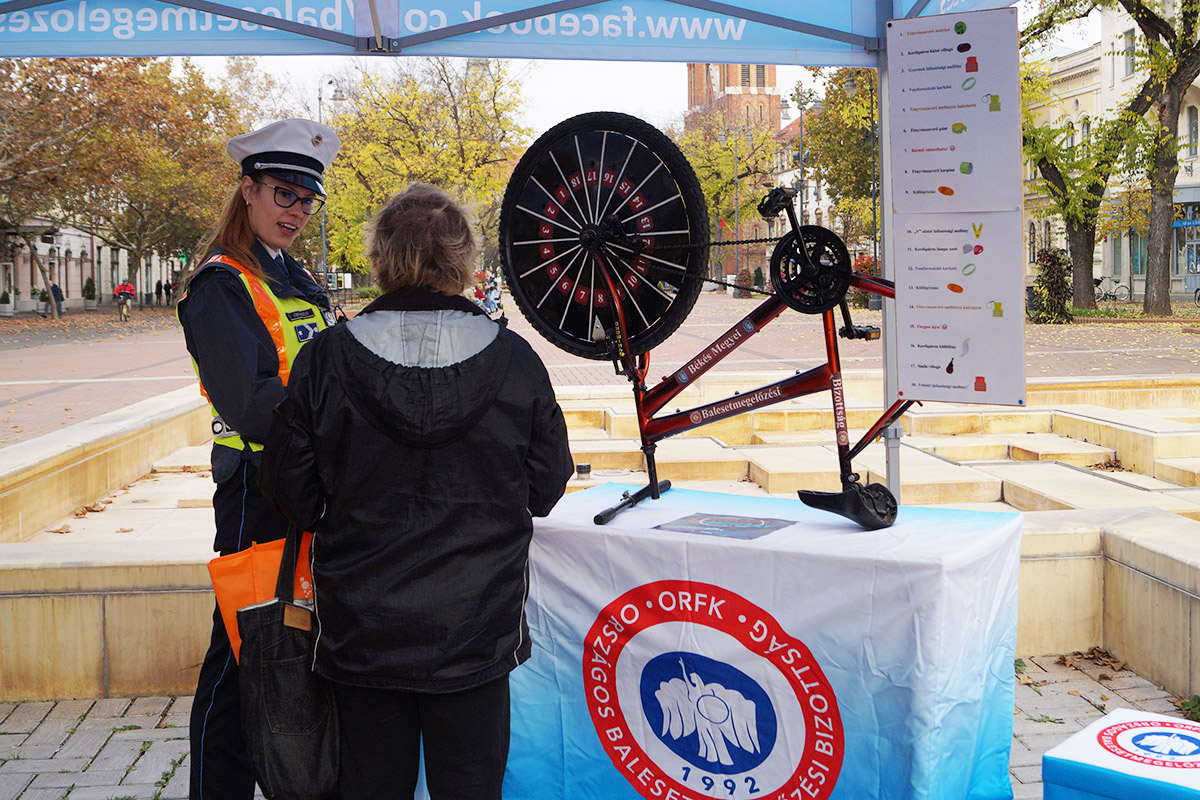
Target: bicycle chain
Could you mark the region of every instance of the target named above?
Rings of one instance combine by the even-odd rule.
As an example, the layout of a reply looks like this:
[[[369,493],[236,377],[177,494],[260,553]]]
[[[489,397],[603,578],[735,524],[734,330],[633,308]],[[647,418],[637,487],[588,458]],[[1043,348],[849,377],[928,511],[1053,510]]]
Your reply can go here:
[[[764,237],[759,238],[736,240],[731,240],[711,241],[705,244],[699,244],[685,245],[685,249],[695,249],[739,245],[769,243],[777,243],[784,237]]]
[[[711,241],[706,244],[687,245],[687,249],[693,249],[741,245],[779,242],[784,237],[765,237],[752,239]],[[703,282],[734,289],[750,293],[754,293],[766,296],[774,296],[775,292],[771,290],[760,290],[753,287],[740,285],[718,280],[713,278],[702,278]]]

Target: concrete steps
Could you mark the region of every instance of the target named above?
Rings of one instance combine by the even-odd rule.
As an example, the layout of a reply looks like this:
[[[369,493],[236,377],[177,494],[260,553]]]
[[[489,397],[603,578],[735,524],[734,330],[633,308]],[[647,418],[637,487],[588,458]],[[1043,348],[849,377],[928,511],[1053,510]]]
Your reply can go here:
[[[151,469],[151,473],[182,473],[211,471],[211,442],[200,445],[186,447],[154,462]]]
[[[1007,459],[1022,461],[1059,461],[1079,466],[1089,467],[1115,461],[1115,450],[1051,433],[1025,433],[1021,434],[995,434],[927,435],[907,436],[902,440],[905,444],[954,461],[973,461]]]
[[[740,450],[748,459],[750,480],[771,494],[793,494],[800,489],[820,491],[839,491],[841,487],[838,473],[836,448],[817,444],[813,445],[744,448]]]
[[[1156,460],[1154,466],[1154,474],[1161,479],[1183,486],[1200,486],[1200,456]]]
[[[1109,477],[1105,474],[1054,463],[1011,463],[980,465],[975,468],[1003,481],[1003,501],[1019,509],[1030,511],[1101,508],[1156,508],[1200,521],[1200,497],[1193,499],[1164,491],[1141,488]]]
[[[962,465],[930,454],[918,449],[901,445],[900,454],[901,496],[903,504],[922,505],[973,502],[997,502],[1002,500],[1002,482],[997,478],[973,466]],[[885,448],[881,442],[870,446],[854,460],[854,465],[865,483],[886,483]]]

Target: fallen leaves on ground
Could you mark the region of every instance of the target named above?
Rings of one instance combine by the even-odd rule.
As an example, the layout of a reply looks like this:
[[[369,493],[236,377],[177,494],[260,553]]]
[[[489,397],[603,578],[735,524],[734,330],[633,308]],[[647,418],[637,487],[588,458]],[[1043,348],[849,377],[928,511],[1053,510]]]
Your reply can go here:
[[[0,338],[11,344],[30,346],[46,343],[61,343],[64,339],[76,343],[114,336],[123,337],[132,334],[164,330],[177,330],[179,325],[172,307],[147,307],[134,314],[129,322],[123,324],[117,319],[114,309],[69,313],[57,320],[42,317],[33,313],[24,313],[0,319]]]
[[[69,533],[71,530],[70,526],[65,523],[55,528],[48,529],[49,533],[64,534]]]
[[[1095,665],[1108,667],[1115,672],[1121,671],[1124,667],[1126,662],[1116,658],[1102,648],[1096,646],[1085,652],[1076,652],[1070,657],[1078,661],[1089,660]],[[1071,666],[1075,665],[1066,657],[1059,657],[1059,663],[1066,663]],[[1111,680],[1111,676],[1107,679]]]

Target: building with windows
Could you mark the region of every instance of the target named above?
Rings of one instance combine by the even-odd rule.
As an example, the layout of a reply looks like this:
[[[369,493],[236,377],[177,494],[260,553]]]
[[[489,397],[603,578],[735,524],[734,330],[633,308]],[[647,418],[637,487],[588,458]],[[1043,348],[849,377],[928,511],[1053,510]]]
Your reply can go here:
[[[1042,56],[1048,66],[1052,95],[1051,102],[1030,108],[1037,124],[1063,126],[1069,130],[1067,144],[1072,147],[1086,145],[1090,140],[1092,120],[1100,113],[1101,45],[1097,44],[1074,52],[1059,48]],[[1040,250],[1050,247],[1066,248],[1067,244],[1061,220],[1050,214],[1046,197],[1038,190],[1039,172],[1036,163],[1027,158],[1024,179],[1024,221],[1026,239],[1024,271],[1027,285],[1033,282],[1036,256]],[[1098,245],[1095,255],[1096,263],[1094,269],[1097,276],[1101,274],[1101,249]]]
[[[791,109],[776,83],[776,67],[772,65],[688,63],[687,67],[688,85],[688,110],[685,117],[685,127],[691,127],[698,119],[718,112],[727,136],[744,135],[747,130],[766,128],[774,132],[781,147],[771,175],[755,186],[742,185],[744,190],[764,194],[774,186],[790,186],[798,192],[796,206],[801,223],[835,227],[830,200],[819,183],[804,179],[798,155],[803,128],[802,112],[791,118]],[[710,254],[710,270],[716,278],[732,282],[740,268],[747,268],[752,278],[760,268],[766,283],[772,244],[760,243],[713,249]],[[787,232],[788,224],[784,216],[767,221],[752,213],[740,216],[738,220],[724,220],[726,227],[713,231],[713,240],[776,238]]]
[[[94,279],[98,304],[112,304],[112,291],[129,273],[129,253],[123,250],[107,246],[94,236],[70,226],[55,227],[50,221],[33,218],[25,220],[18,231],[0,232],[0,291],[8,292],[18,312],[35,310],[44,282],[20,233],[33,233],[37,258],[48,271],[51,281],[58,284],[64,295],[64,307],[68,310],[84,309],[83,289],[88,277]],[[141,299],[153,303],[156,282],[161,279],[164,284],[177,282],[186,268],[183,260],[154,254],[147,258],[135,281]]]
[[[774,131],[780,130],[781,98],[776,82],[776,69],[775,65],[688,63],[687,68],[688,92],[688,109],[685,115],[685,128],[690,128],[701,118],[718,113],[724,130],[722,134],[744,142],[749,131],[765,128]],[[709,269],[715,279],[732,282],[741,269],[747,269],[752,278],[759,269],[765,280],[768,270],[769,248],[765,243],[713,248],[710,252]],[[719,220],[713,234],[714,241],[764,238],[770,235],[767,224],[755,214],[748,214],[735,219]],[[743,183],[743,190],[759,192],[763,186],[749,188]]]
[[[1138,28],[1129,15],[1118,7],[1104,8],[1100,15],[1100,42],[1073,52],[1059,51],[1043,57],[1049,67],[1055,95],[1050,103],[1031,109],[1036,120],[1050,124],[1065,124],[1071,129],[1066,144],[1073,146],[1085,145],[1090,141],[1092,120],[1112,117],[1130,94],[1139,88],[1146,77],[1138,62]],[[1185,291],[1185,273],[1200,270],[1200,85],[1193,84],[1184,95],[1179,122],[1180,167],[1175,184],[1175,245],[1170,266],[1172,294]],[[1145,230],[1129,229],[1098,239],[1094,255],[1094,276],[1110,276],[1114,282],[1130,285],[1136,297],[1143,293],[1148,249]],[[1032,162],[1027,162],[1025,180],[1026,280],[1032,282],[1032,263],[1037,251],[1046,245],[1066,247],[1065,234],[1061,221],[1044,213],[1045,198],[1036,191],[1037,168]],[[1111,180],[1107,191],[1110,198],[1123,191],[1117,181]]]

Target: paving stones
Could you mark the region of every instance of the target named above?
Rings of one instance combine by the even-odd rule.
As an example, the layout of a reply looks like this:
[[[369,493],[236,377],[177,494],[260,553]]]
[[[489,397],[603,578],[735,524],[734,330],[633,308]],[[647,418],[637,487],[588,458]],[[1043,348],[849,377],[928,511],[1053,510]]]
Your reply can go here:
[[[109,800],[113,798],[133,798],[137,800],[179,800],[187,797],[188,716],[192,698],[145,697],[133,699],[69,700],[54,702],[6,704],[0,708],[6,733],[0,734],[0,800]]]
[[[130,699],[83,700],[0,705],[0,742],[0,800],[108,800],[127,797],[136,800],[183,800],[187,797],[190,763],[187,723],[192,697],[145,697]],[[1129,707],[1181,716],[1169,693],[1132,671],[1098,651],[1088,655],[1034,657],[1025,659],[1022,680],[1016,689],[1009,768],[1014,800],[1042,800],[1041,755],[1116,707]],[[70,723],[60,744],[51,745],[63,723]]]
[[[1041,755],[1114,708],[1132,708],[1179,716],[1180,710],[1165,691],[1127,669],[1114,670],[1111,659],[1104,660],[1104,654],[1094,651],[1095,659],[1077,654],[1069,658],[1049,656],[1026,659],[1023,680],[1030,681],[1016,687],[1013,739],[1009,763],[1015,800],[1042,800]]]

